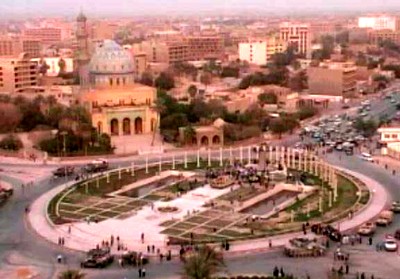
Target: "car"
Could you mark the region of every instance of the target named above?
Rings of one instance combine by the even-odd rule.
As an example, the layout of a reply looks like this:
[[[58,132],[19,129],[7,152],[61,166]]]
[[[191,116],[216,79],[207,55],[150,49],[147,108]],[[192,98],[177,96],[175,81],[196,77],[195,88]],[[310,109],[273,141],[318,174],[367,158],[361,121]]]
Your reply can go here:
[[[338,151],[343,151],[343,145],[341,144],[339,144],[335,146],[335,149]]]
[[[396,213],[400,213],[400,201],[395,201],[392,203],[391,210],[392,212]]]
[[[385,210],[381,212],[377,220],[376,221],[376,225],[381,226],[387,226],[391,224],[393,220],[393,212],[389,210]]]
[[[396,100],[392,98],[390,101],[390,103],[394,104],[398,102]]]
[[[396,252],[398,249],[398,245],[396,240],[392,237],[387,237],[384,242],[384,249],[389,252]]]
[[[347,104],[344,104],[342,107],[342,109],[347,109],[351,107]]]
[[[362,153],[361,154],[361,159],[365,161],[372,162],[374,162],[374,160],[372,156],[368,153],[364,153],[366,152]]]
[[[53,176],[57,177],[61,177],[70,176],[74,174],[74,167],[70,166],[63,166],[65,167],[60,167],[53,171]]]
[[[358,229],[358,234],[365,236],[370,236],[374,234],[376,229],[376,228],[375,224],[371,222],[368,222],[364,224]]]

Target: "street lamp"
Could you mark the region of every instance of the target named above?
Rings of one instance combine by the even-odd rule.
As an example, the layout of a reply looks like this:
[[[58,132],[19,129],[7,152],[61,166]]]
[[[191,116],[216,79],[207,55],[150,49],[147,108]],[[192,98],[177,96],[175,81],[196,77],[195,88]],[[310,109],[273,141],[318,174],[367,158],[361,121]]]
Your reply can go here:
[[[60,135],[63,136],[63,148],[64,156],[66,156],[66,135],[69,134],[65,131],[60,132]]]

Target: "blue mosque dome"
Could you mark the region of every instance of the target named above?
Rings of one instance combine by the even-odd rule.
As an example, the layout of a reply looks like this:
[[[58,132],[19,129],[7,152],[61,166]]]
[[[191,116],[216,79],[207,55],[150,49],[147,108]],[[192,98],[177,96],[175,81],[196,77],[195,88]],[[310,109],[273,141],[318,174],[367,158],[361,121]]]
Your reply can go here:
[[[91,59],[89,69],[92,74],[113,74],[111,75],[120,74],[129,74],[133,73],[134,69],[134,63],[131,54],[114,41],[110,40],[106,40],[98,45]]]

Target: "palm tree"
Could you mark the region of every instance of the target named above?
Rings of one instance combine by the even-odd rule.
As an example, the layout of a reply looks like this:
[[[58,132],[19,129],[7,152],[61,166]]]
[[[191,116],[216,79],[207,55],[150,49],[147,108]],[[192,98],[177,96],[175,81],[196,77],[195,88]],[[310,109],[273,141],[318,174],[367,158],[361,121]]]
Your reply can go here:
[[[221,268],[225,266],[223,258],[221,253],[216,252],[215,249],[208,246],[201,246],[198,251],[188,255],[184,257],[183,274],[184,278],[191,279],[208,279],[212,278],[214,274],[221,270]]]
[[[59,279],[84,279],[86,276],[86,274],[78,270],[68,269],[70,270],[66,270],[59,273],[58,278]]]

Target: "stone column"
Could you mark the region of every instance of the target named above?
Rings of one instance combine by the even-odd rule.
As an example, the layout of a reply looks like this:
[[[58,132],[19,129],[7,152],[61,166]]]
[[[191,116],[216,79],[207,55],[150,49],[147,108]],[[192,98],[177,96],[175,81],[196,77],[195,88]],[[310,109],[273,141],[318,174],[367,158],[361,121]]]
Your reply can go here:
[[[307,172],[310,170],[308,168],[309,164],[309,156],[308,151],[306,148],[304,151],[304,171]]]
[[[134,176],[135,175],[134,170],[135,172],[134,167],[134,162],[132,162],[131,165],[131,176]]]
[[[288,147],[286,152],[287,156],[287,167],[290,168],[291,166],[291,162],[292,148],[290,147]]]
[[[200,149],[198,149],[197,152],[197,168],[200,168]]]
[[[187,162],[188,164],[187,159],[187,151],[185,151],[184,156],[184,168],[187,169]]]
[[[243,146],[240,146],[240,163],[243,163]]]
[[[173,153],[172,158],[172,169],[175,170],[175,156]]]
[[[222,147],[220,147],[219,152],[220,166],[221,168],[223,165],[223,151]]]
[[[145,163],[145,170],[146,174],[150,173],[148,171],[148,156],[146,156]]]
[[[251,164],[251,146],[248,146],[248,164]]]
[[[211,165],[211,151],[209,147],[208,152],[208,167],[212,166]]]
[[[275,146],[275,163],[277,164],[279,161],[279,156],[280,158],[279,154],[280,156],[279,151],[279,146]]]
[[[232,166],[234,161],[233,150],[232,151],[232,146],[230,146],[229,151],[230,165]]]

